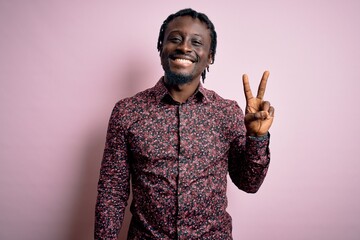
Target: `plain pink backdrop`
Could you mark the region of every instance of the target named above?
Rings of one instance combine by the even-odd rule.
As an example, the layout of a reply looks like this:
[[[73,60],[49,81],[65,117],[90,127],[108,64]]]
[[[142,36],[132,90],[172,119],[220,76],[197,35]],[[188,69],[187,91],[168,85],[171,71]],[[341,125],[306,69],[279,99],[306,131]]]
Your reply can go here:
[[[205,86],[216,91],[224,97],[237,100],[244,108],[244,95],[242,91],[241,74],[248,73],[254,92],[264,69],[271,72],[265,97],[276,107],[276,117],[271,132],[271,145],[272,161],[268,175],[260,191],[254,195],[244,194],[229,182],[228,190],[229,202],[228,210],[233,217],[234,240],[285,239],[297,240],[312,239],[338,240],[343,239],[355,240],[360,238],[360,144],[360,115],[358,94],[360,89],[360,1],[318,1],[164,1],[40,1],[0,0],[0,232],[0,240],[73,240],[92,239],[97,181],[109,115],[116,101],[154,85],[162,73],[156,45],[160,25],[169,14],[188,6],[206,13],[214,23],[218,34],[218,46],[215,63],[210,69]],[[120,239],[125,239],[126,229],[122,229]],[[126,227],[130,218],[127,214]]]

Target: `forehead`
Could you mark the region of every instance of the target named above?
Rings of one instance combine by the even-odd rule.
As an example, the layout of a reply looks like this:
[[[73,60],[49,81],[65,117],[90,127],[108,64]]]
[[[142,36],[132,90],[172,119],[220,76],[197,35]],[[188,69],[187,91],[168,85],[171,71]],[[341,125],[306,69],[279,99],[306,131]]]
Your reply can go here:
[[[210,38],[210,31],[205,23],[196,18],[192,18],[191,16],[181,16],[175,18],[170,22],[169,22],[165,31],[165,35],[167,35],[173,32],[179,32],[188,34],[193,35],[197,35]]]

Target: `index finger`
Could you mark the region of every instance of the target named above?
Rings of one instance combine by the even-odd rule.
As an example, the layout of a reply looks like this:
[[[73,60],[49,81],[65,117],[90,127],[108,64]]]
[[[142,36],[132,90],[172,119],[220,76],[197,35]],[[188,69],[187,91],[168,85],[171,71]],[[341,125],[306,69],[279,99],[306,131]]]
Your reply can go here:
[[[257,98],[262,99],[263,99],[265,93],[267,81],[268,78],[270,73],[268,72],[270,71],[265,71],[263,75],[260,83],[258,89]]]
[[[253,98],[252,91],[251,91],[249,82],[248,77],[245,73],[242,77],[243,81],[243,85],[245,97],[247,101]]]

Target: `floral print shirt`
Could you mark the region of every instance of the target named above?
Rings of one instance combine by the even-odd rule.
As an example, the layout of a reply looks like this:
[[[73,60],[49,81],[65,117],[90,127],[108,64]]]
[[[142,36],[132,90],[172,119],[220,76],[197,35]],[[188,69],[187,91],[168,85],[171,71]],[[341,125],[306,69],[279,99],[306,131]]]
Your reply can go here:
[[[227,203],[226,190],[228,172],[233,183],[241,190],[252,193],[256,192],[264,180],[270,160],[269,147],[269,136],[259,138],[246,136],[243,112],[235,101],[225,100],[214,92],[206,89],[200,84],[195,94],[182,104],[172,100],[161,78],[154,87],[122,100],[115,105],[110,119],[98,186],[98,194],[96,206],[95,239],[116,239],[122,224],[129,195],[130,183],[134,194],[131,205],[132,218],[127,239],[135,240],[156,239],[179,239],[224,240],[231,239],[232,224],[230,215],[226,211]]]

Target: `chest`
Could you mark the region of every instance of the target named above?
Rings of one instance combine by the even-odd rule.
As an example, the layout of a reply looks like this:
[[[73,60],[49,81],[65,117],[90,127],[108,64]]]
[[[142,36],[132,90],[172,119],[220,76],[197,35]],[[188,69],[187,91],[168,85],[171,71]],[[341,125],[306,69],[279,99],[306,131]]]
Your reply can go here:
[[[202,106],[194,106],[183,104],[185,105],[171,105],[155,108],[145,114],[141,115],[131,125],[128,132],[128,145],[131,152],[136,159],[143,159],[148,161],[152,161],[158,159],[176,159],[182,156],[186,158],[207,158],[209,161],[224,157],[227,153],[229,145],[226,135],[226,118],[210,107]]]

